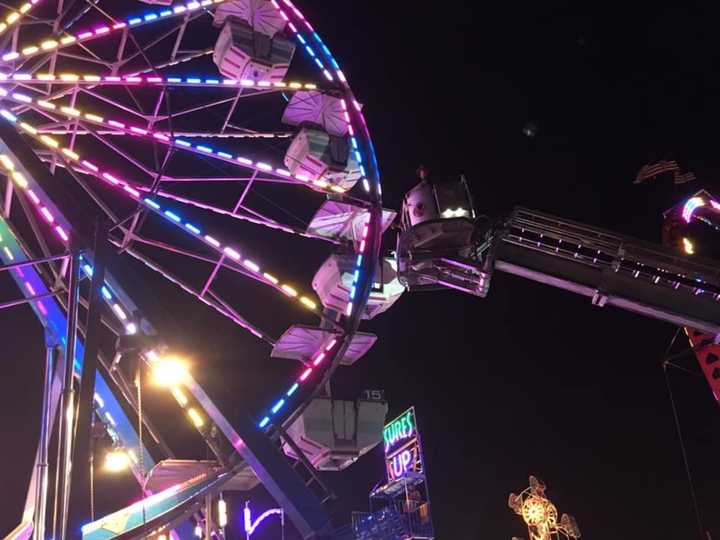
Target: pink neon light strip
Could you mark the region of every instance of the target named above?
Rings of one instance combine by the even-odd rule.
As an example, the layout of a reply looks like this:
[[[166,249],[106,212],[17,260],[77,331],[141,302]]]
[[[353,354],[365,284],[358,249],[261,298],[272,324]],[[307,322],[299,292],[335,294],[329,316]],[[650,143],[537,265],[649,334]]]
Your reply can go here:
[[[257,81],[246,79],[239,80],[229,79],[216,79],[210,78],[200,79],[189,77],[178,77],[168,76],[164,77],[116,76],[63,74],[59,75],[46,74],[42,75],[23,73],[0,73],[0,83],[22,82],[24,84],[49,84],[59,85],[124,86],[185,87],[222,89],[251,88],[262,90],[275,90],[285,92],[289,92],[305,90],[315,90],[319,87],[314,83]]]
[[[151,139],[178,149],[206,156],[238,166],[269,174],[282,179],[291,179],[300,185],[304,185],[316,191],[344,193],[345,189],[339,186],[333,185],[321,179],[311,181],[305,176],[300,174],[294,175],[285,169],[262,162],[257,162],[242,156],[234,156],[220,150],[215,150],[200,144],[195,144],[179,139],[173,140],[165,134],[157,132],[150,132],[138,126],[131,126],[113,119],[107,119],[91,113],[84,113],[76,109],[56,105],[40,99],[34,100],[29,96],[15,92],[9,96],[7,91],[0,87],[0,95],[22,104],[33,103],[42,109],[47,110],[73,118],[83,117],[83,121],[121,131],[126,134],[132,136]],[[38,132],[26,123],[20,123],[20,127],[34,136]]]
[[[209,246],[221,255],[226,255],[237,262],[241,263],[246,270],[254,275],[255,279],[286,295],[297,299],[304,307],[313,311],[317,309],[316,303],[310,299],[295,292],[293,288],[286,284],[282,284],[273,276],[262,270],[256,262],[244,257],[234,246],[223,246],[213,236],[203,235],[199,228],[189,222],[185,222],[170,209],[164,209],[156,202],[150,199],[142,199],[139,189],[125,180],[104,171],[95,165],[91,164],[96,170],[90,174],[120,189],[129,196],[142,203],[149,209],[183,230],[189,232],[199,240]],[[42,138],[29,132],[33,136],[45,144],[53,152],[64,159],[68,157],[56,146],[49,145]],[[67,234],[59,225],[54,228],[65,243],[69,240]],[[80,161],[80,157],[75,153],[78,158],[73,161]],[[288,294],[290,290],[295,294]]]
[[[111,27],[106,25],[101,26],[75,34],[66,34],[57,40],[46,38],[36,45],[22,46],[19,51],[13,51],[5,53],[0,57],[3,61],[11,61],[20,58],[29,58],[40,54],[44,54],[105,36],[127,27],[143,26],[155,22],[179,16],[183,16],[188,12],[196,11],[203,7],[220,4],[227,0],[203,0],[199,1],[192,1],[186,4],[177,4],[155,12],[149,12],[140,17],[129,17],[126,22],[119,22]],[[56,43],[52,48],[42,47],[43,42],[47,45],[50,41]]]

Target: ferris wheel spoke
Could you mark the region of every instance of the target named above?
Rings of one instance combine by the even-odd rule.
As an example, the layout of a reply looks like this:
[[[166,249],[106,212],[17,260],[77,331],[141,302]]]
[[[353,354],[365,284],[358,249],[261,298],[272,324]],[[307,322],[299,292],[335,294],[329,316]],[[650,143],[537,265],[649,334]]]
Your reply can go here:
[[[223,307],[237,314],[226,302],[221,300],[217,293],[213,292],[211,287],[217,276],[219,270],[223,268],[239,274],[245,277],[263,284],[267,284],[263,280],[259,279],[257,275],[231,260],[223,253],[217,260],[198,253],[190,251],[181,247],[154,239],[150,239],[144,236],[134,235],[133,240],[138,243],[156,248],[178,255],[213,265],[213,268],[201,289],[194,289],[195,293],[202,297],[209,294],[222,303]],[[333,320],[320,313],[320,318],[326,322],[329,326],[338,330],[343,329]],[[115,239],[114,243],[119,247],[123,244],[119,241]]]
[[[103,59],[89,49],[86,49],[86,52],[91,56],[83,56],[63,51],[56,54],[60,57],[76,60],[79,60],[90,63],[103,66],[107,66],[107,61]]]
[[[232,210],[220,207],[162,190],[156,190],[155,195],[162,198],[171,200],[239,220],[244,221],[286,233],[338,245],[345,245],[348,241],[331,235],[318,234],[304,229],[296,228],[266,217],[256,217],[257,213],[252,215],[237,212],[245,207],[239,206]],[[238,182],[251,180],[251,178],[231,179],[226,178],[192,179],[179,179],[162,176],[161,182],[182,182],[186,181],[195,183],[202,182]],[[84,168],[73,163],[63,163],[58,164],[65,168],[71,168],[77,173],[95,176],[102,180],[102,177],[87,168]],[[53,155],[50,151],[40,151],[39,156],[45,162],[51,162]],[[137,191],[150,194],[151,190],[150,186],[132,185]],[[256,177],[255,181],[264,181]],[[118,221],[118,225],[124,221]]]
[[[316,234],[305,231],[307,230],[292,227],[284,223],[281,223],[263,216],[262,218],[240,213],[237,212],[241,207],[230,210],[226,208],[222,208],[206,203],[160,190],[155,194],[159,197],[172,200],[235,219],[248,222],[289,234],[300,236],[315,240],[320,240],[330,243],[340,245],[344,243],[342,240],[335,238]],[[149,191],[148,187],[140,191]]]
[[[132,72],[127,75],[132,77],[153,72],[190,61],[205,56],[213,54],[213,49],[202,49],[204,50],[190,51],[184,51],[183,54],[179,54],[174,58],[168,61],[155,64],[153,67],[144,68],[140,70]]]
[[[178,255],[213,265],[217,265],[221,267],[250,278],[254,279],[253,275],[242,267],[228,262],[227,258],[223,255],[218,259],[205,255],[165,242],[155,239],[151,239],[141,235],[136,232],[132,236],[133,243],[142,244],[156,248]]]
[[[260,339],[273,346],[275,341],[270,335],[235,312],[227,309],[221,304],[215,300],[214,295],[206,294],[201,296],[199,291],[182,280],[166,269],[160,264],[139,252],[133,248],[127,248],[124,252],[135,258],[176,285],[202,302],[216,310]],[[111,238],[110,242],[120,248],[120,242]]]

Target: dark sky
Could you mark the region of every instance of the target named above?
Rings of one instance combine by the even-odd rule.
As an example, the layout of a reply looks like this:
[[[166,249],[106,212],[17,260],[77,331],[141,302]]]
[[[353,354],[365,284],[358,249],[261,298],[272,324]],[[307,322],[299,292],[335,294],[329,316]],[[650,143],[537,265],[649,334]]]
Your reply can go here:
[[[716,10],[654,7],[640,12],[601,5],[594,11],[574,3],[499,3],[328,2],[298,1],[340,60],[366,113],[378,154],[387,206],[397,208],[404,192],[415,184],[414,171],[422,161],[438,176],[467,175],[478,211],[497,216],[517,204],[659,242],[662,211],[696,186],[681,189],[664,180],[641,186],[631,185],[638,168],[653,159],[674,158],[698,176],[697,188],[718,186],[717,134],[720,118],[718,61],[720,52]],[[660,360],[676,329],[611,308],[593,308],[589,300],[499,273],[486,300],[445,292],[406,295],[390,310],[365,326],[381,339],[352,372],[339,374],[340,388],[384,388],[393,414],[415,404],[424,440],[437,538],[477,540],[526,534],[519,519],[506,507],[508,493],[524,489],[529,473],[543,477],[560,511],[574,514],[586,538],[690,539],[699,536]],[[22,476],[37,422],[34,392],[42,356],[40,332],[28,309],[0,312],[0,335],[5,341],[6,393],[0,419],[25,445],[10,443],[7,462],[0,468],[0,486],[9,485],[8,498],[27,481]],[[719,486],[720,418],[716,404],[692,357],[680,362],[697,376],[672,368],[669,376],[675,395],[703,523],[714,538],[720,538]],[[227,366],[222,378],[234,373],[249,386],[259,374],[263,349],[244,337],[223,334],[229,323],[207,320],[206,313],[189,302],[168,299],[168,306],[191,306],[181,315],[173,310],[180,324],[196,324],[208,341],[188,345],[198,357],[222,344],[227,350],[245,347],[258,357],[253,372]],[[379,449],[332,481],[341,495],[339,522],[352,509],[365,510],[367,492],[383,474]],[[19,507],[0,506],[0,531],[15,525]],[[538,125],[537,136],[528,139],[521,130],[528,121]],[[205,373],[207,380],[218,382],[220,375]],[[7,298],[16,293],[4,286]]]

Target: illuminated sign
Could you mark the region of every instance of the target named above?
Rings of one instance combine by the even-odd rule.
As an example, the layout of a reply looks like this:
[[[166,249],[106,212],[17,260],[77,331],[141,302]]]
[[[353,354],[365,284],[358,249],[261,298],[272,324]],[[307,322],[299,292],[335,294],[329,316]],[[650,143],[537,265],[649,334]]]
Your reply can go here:
[[[410,408],[385,426],[383,433],[386,466],[388,481],[392,482],[405,476],[409,472],[423,474],[423,460],[419,434],[416,423],[414,408]]]
[[[394,420],[385,426],[383,433],[385,452],[386,456],[391,453],[401,445],[416,436],[415,417],[414,408],[410,408]]]

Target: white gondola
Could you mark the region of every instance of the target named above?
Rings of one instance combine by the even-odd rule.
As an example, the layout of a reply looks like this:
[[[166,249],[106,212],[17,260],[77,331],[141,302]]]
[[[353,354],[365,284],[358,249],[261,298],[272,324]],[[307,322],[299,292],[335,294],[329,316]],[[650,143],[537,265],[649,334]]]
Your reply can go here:
[[[388,408],[386,401],[369,401],[361,399],[355,402],[319,398],[312,401],[301,415],[286,431],[317,470],[343,470],[382,441],[382,432]],[[296,454],[290,446],[286,444],[282,447],[288,456],[295,458]]]
[[[342,312],[346,309],[353,286],[353,275],[355,271],[355,256],[334,254],[328,258],[315,275],[313,280],[312,285],[323,305],[327,308]],[[369,299],[362,314],[362,318],[371,319],[383,312],[393,305],[403,293],[405,289],[398,279],[394,259],[383,259],[376,267],[373,286]]]
[[[314,126],[320,128],[329,134],[340,137],[346,136],[348,132],[348,124],[344,114],[341,99],[331,95],[317,91],[303,91],[294,93],[283,113],[282,122],[289,125],[298,126]]]
[[[340,202],[328,199],[320,207],[316,212],[307,228],[308,233],[335,239],[345,239],[355,242],[360,242],[365,225],[370,217],[368,209],[348,203]],[[383,209],[381,223],[382,232],[385,233],[397,215],[394,210]]]
[[[295,137],[287,150],[284,161],[287,168],[295,175],[301,175],[312,181],[321,179],[346,190],[352,189],[361,176],[358,164],[352,155],[347,137],[331,135],[324,131],[304,126]]]
[[[270,37],[259,31],[255,31],[246,21],[232,17],[228,17],[218,38],[214,50],[213,59],[219,70],[226,78],[237,80],[251,80],[257,82],[279,82],[284,79],[288,69],[296,47],[291,41],[280,35]]]
[[[217,7],[214,15],[213,24],[218,27],[223,25],[229,17],[232,17],[246,21],[254,30],[270,37],[283,30],[287,24],[278,11],[274,8],[269,0],[232,0],[221,4]]]
[[[304,325],[293,325],[275,342],[270,357],[296,360],[307,364],[314,353],[335,339],[340,339],[339,334],[328,330]],[[356,332],[340,358],[340,365],[350,366],[365,355],[378,339],[374,334],[362,332]]]

